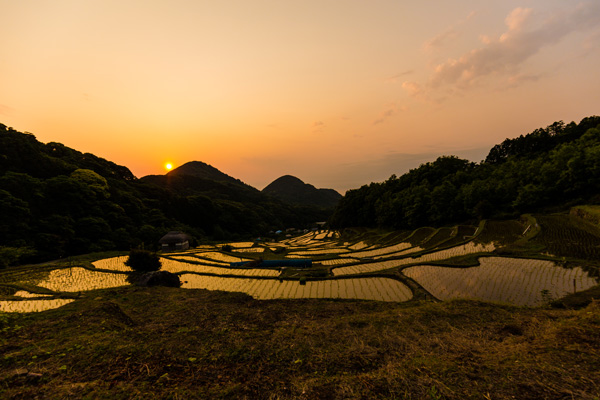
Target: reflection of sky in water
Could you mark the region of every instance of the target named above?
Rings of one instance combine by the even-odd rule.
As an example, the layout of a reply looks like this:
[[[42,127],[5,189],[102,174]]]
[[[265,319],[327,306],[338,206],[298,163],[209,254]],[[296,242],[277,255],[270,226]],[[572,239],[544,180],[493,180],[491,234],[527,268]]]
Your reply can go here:
[[[495,248],[493,244],[480,245],[470,242],[465,244],[425,254],[419,257],[413,258],[410,257],[397,260],[382,261],[374,263],[367,263],[333,269],[335,275],[343,275],[369,272],[373,272],[409,264],[420,263],[424,263],[434,261],[438,261],[464,255],[482,252],[492,252]],[[398,253],[387,254],[381,258],[393,257],[399,255]],[[358,253],[349,253],[353,256]],[[412,252],[413,249],[408,250]],[[380,259],[380,257],[375,258]]]
[[[177,260],[161,258],[161,270],[167,271],[172,273],[191,272],[208,273],[220,275],[258,276],[275,277],[279,276],[279,271],[271,269],[259,269],[229,268],[229,264],[220,264],[223,266],[214,266],[189,263],[179,259],[184,257],[177,257]],[[116,257],[92,263],[97,268],[119,271],[132,271],[129,267],[124,264],[128,257]],[[200,259],[194,259],[187,257],[197,262]]]
[[[105,272],[93,271],[78,267],[73,268],[61,269],[51,271],[48,277],[36,285],[42,287],[59,292],[74,292],[108,288],[128,285],[126,274],[117,274]]]
[[[18,290],[20,291],[15,292],[14,296],[26,298],[43,297],[47,297],[51,295],[43,294],[38,294],[29,292],[22,290]]]
[[[194,288],[231,291],[246,293],[258,299],[289,298],[333,298],[390,301],[408,301],[413,297],[409,288],[400,282],[389,278],[371,278],[313,281],[309,281],[304,285],[300,285],[298,281],[283,281],[268,279],[241,279],[204,276],[192,274],[182,274],[183,288]]]
[[[60,307],[73,301],[75,301],[71,299],[51,299],[47,300],[33,300],[11,301],[0,301],[0,311],[5,312],[38,312],[56,308]]]
[[[560,298],[574,291],[574,280],[577,291],[585,290],[597,284],[596,279],[590,276],[580,268],[567,269],[558,266],[553,262],[542,260],[507,258],[497,257],[480,258],[480,266],[467,268],[453,268],[425,265],[406,268],[402,273],[413,279],[433,295],[441,300],[447,300],[455,298],[468,298],[514,304],[520,306],[537,306],[543,303],[542,291],[547,290],[550,297],[554,299]]]
[[[468,298],[509,303],[517,305],[538,305],[542,302],[541,290],[548,290],[551,297],[558,298],[573,291],[573,278],[579,290],[584,290],[596,284],[596,280],[579,268],[569,270],[558,267],[549,261],[488,257],[480,259],[481,266],[464,269],[424,265],[408,268],[402,271],[439,299]],[[200,249],[168,254],[178,260],[161,258],[163,270],[182,274],[183,287],[242,292],[259,299],[286,298],[334,298],[388,301],[406,301],[412,298],[411,290],[399,281],[387,278],[360,278],[318,281],[309,281],[303,286],[297,281],[279,281],[275,279],[251,279],[204,276],[185,272],[192,272],[253,277],[277,277],[280,271],[269,269],[252,269],[230,268],[228,263],[242,259],[220,253],[210,246]],[[455,256],[478,252],[488,252],[494,249],[494,244],[476,244],[472,242],[422,255],[421,257],[385,261],[385,258],[421,250],[406,243],[370,250],[363,241],[352,245],[357,250],[336,258],[316,262],[335,267],[334,274],[339,275],[379,271],[412,263],[447,259]],[[75,292],[115,287],[128,285],[126,274],[97,271],[76,267],[41,273],[32,271],[27,280],[13,283],[27,283],[58,292]],[[73,301],[68,299],[38,299],[44,296],[21,290],[14,295],[26,299],[37,297],[37,300],[0,301],[0,310],[20,312],[39,311],[58,307]],[[291,243],[303,245],[294,249],[297,256],[302,258],[311,253],[348,251],[348,247],[333,247],[333,242],[312,241],[313,233]],[[124,264],[128,256],[119,256],[93,262],[95,268],[113,271],[130,272],[130,268]],[[346,266],[342,264],[356,262],[357,258],[348,258],[356,255],[376,257],[377,262]],[[186,259],[203,262],[213,265],[201,265],[185,262]],[[212,262],[203,261],[193,255],[210,258]],[[239,242],[236,247],[248,246],[250,242]],[[271,245],[282,246],[280,242]]]

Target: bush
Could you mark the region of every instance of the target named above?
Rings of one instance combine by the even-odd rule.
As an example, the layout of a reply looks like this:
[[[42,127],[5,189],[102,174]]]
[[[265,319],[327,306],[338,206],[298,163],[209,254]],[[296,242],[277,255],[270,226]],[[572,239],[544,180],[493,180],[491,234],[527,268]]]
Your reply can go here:
[[[30,257],[36,254],[33,249],[25,247],[16,248],[12,247],[6,247],[0,246],[0,269],[8,267],[10,265],[16,265],[24,258]]]
[[[129,266],[132,270],[139,272],[143,272],[156,271],[160,270],[161,266],[161,262],[158,256],[154,253],[146,250],[136,249],[132,249],[130,252],[129,257],[125,263],[125,265]]]

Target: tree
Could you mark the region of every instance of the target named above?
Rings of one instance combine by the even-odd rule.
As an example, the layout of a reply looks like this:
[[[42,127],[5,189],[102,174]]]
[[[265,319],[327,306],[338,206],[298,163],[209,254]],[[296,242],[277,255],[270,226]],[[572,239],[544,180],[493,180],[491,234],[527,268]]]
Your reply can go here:
[[[145,272],[156,271],[160,270],[161,266],[161,262],[159,258],[156,253],[145,250],[139,249],[132,249],[126,262],[124,264],[128,266],[133,270],[137,272]]]
[[[91,170],[87,169],[77,169],[71,173],[70,178],[76,181],[87,185],[95,192],[98,197],[103,198],[108,198],[110,195],[109,190],[109,186],[106,179],[95,172]]]

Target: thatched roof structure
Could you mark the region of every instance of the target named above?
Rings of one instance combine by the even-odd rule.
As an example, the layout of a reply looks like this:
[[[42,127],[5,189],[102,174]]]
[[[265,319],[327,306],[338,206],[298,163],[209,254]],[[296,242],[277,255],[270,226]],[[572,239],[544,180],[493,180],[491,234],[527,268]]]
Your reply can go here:
[[[180,231],[170,231],[159,240],[160,245],[161,244],[170,244],[181,243],[189,240],[189,236],[184,233]]]
[[[161,238],[159,241],[163,250],[184,250],[189,248],[189,243],[190,237],[186,234],[182,232],[178,231],[171,231]]]

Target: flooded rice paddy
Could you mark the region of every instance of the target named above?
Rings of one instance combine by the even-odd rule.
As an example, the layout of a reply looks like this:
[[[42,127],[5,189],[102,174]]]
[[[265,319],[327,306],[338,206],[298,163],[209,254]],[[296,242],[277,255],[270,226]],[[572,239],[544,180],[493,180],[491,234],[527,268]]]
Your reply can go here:
[[[39,312],[43,311],[57,308],[72,302],[75,300],[69,299],[49,299],[47,300],[31,300],[9,301],[0,301],[0,311],[5,312],[18,312],[22,313],[27,312]]]
[[[407,286],[396,280],[387,278],[373,278],[343,279],[316,281],[308,281],[301,285],[299,281],[280,281],[276,279],[242,279],[207,276],[192,274],[184,274],[180,277],[184,282],[182,288],[220,290],[246,293],[257,299],[263,300],[272,299],[298,299],[302,298],[335,299],[353,299],[387,301],[398,302],[407,301],[412,298],[412,293]]]
[[[506,303],[521,306],[534,306],[541,305],[548,300],[561,298],[570,293],[585,290],[597,284],[596,279],[591,277],[579,267],[571,269],[561,268],[551,261],[494,257],[480,258],[480,266],[467,268],[453,268],[425,265],[406,268],[403,273],[417,282],[438,299],[445,300],[460,298],[465,298]]]
[[[205,245],[182,252],[162,254],[162,269],[179,275],[185,289],[201,289],[243,292],[261,300],[310,298],[327,299],[354,299],[398,302],[409,301],[414,297],[412,291],[404,282],[419,286],[439,300],[467,298],[525,306],[538,306],[551,299],[557,299],[575,291],[584,290],[599,283],[581,268],[566,269],[551,261],[497,257],[493,252],[496,248],[493,243],[477,243],[467,240],[459,245],[444,247],[442,241],[439,246],[425,249],[425,242],[435,236],[435,230],[420,242],[381,243],[367,240],[339,241],[340,233],[328,231],[313,232],[283,241],[258,244],[252,242],[224,243],[216,245]],[[41,273],[14,275],[0,273],[0,289],[4,284],[12,295],[0,296],[0,312],[33,312],[59,307],[74,300],[58,298],[61,294],[79,295],[87,291],[129,285],[127,279],[130,268],[124,264],[128,256],[119,256],[96,261],[86,267],[59,268]],[[269,259],[313,258],[313,267],[309,269],[259,268],[230,267],[231,262],[258,260],[260,256]],[[429,265],[433,262],[449,263],[453,258],[472,254],[478,256],[480,265],[466,268]]]

